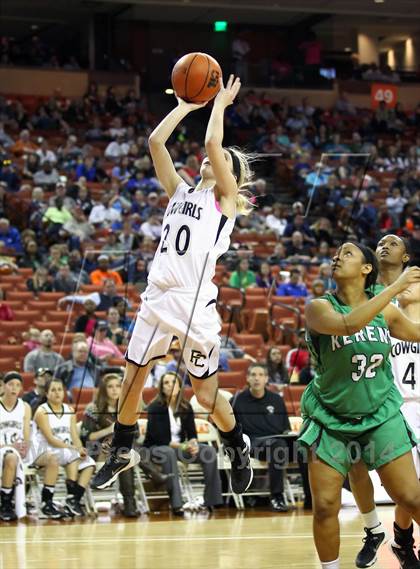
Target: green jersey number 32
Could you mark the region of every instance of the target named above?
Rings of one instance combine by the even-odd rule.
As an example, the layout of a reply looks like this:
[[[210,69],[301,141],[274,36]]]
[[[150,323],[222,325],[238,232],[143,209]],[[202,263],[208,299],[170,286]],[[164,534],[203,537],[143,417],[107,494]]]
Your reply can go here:
[[[382,363],[384,359],[383,354],[374,354],[368,359],[366,355],[362,354],[354,354],[351,361],[357,366],[357,370],[352,372],[352,381],[358,382],[363,376],[367,379],[374,379],[376,375],[376,370]]]

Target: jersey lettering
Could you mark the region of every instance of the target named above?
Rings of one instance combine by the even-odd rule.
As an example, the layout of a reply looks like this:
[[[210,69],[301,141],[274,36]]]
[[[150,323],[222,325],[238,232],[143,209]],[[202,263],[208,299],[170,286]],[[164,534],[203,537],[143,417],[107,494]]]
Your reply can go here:
[[[350,336],[331,336],[331,348],[333,352],[344,347],[345,346],[362,341],[377,342],[388,344],[390,343],[390,335],[388,329],[375,326],[366,326],[364,329]]]

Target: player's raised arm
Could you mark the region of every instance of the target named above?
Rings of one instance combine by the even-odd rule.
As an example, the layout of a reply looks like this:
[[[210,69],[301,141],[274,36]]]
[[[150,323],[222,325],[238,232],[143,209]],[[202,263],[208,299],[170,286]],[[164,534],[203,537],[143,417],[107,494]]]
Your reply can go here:
[[[223,125],[225,108],[232,104],[241,87],[240,78],[235,78],[231,74],[225,88],[223,85],[223,80],[220,78],[220,89],[218,94],[215,99],[213,107],[206,132],[205,143],[206,151],[212,167],[216,182],[217,188],[221,196],[230,197],[235,197],[238,192],[238,182],[232,172],[227,155],[222,146],[224,132]]]
[[[156,173],[159,180],[169,197],[173,195],[179,183],[183,181],[176,171],[171,157],[165,145],[167,141],[179,123],[192,111],[203,107],[207,103],[199,104],[188,103],[178,97],[178,104],[159,124],[150,135],[149,140],[149,148]]]
[[[365,326],[379,313],[385,309],[395,296],[404,290],[412,283],[420,281],[420,269],[416,267],[412,267],[404,272],[392,285],[386,288],[379,294],[372,298],[366,303],[353,309],[349,314],[341,314],[334,311],[329,303],[325,300],[313,300],[307,305],[305,313],[306,323],[307,327],[314,332],[321,334],[338,335],[350,335],[356,333]],[[398,312],[402,315],[395,318],[395,313],[391,307],[390,319],[394,318],[393,325],[398,327],[398,321],[401,327],[402,318],[411,323],[399,310]],[[408,330],[407,323],[404,324]],[[410,337],[405,339],[412,339],[411,335]]]

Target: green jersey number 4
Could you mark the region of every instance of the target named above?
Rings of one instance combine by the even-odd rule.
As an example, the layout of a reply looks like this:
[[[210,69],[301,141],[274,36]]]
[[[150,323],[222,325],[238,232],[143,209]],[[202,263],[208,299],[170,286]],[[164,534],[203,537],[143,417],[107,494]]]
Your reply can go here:
[[[352,380],[357,383],[363,376],[367,379],[374,379],[376,375],[376,370],[382,363],[384,359],[383,354],[374,354],[370,357],[369,362],[366,355],[362,354],[354,354],[351,361],[357,366],[357,370],[352,372]]]

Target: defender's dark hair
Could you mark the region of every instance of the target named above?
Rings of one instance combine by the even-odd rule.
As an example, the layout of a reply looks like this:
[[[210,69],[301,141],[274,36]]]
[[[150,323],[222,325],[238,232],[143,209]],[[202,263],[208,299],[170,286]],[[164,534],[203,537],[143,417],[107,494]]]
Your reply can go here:
[[[412,255],[411,246],[409,241],[406,237],[398,236],[403,243],[404,245],[406,254],[411,258],[403,264],[403,269],[406,269],[410,264]]]
[[[372,271],[367,275],[365,285],[365,289],[369,289],[375,285],[378,277],[379,271],[379,266],[378,261],[374,252],[371,248],[354,241],[348,241],[357,247],[362,253],[364,257],[365,263],[372,265]]]

